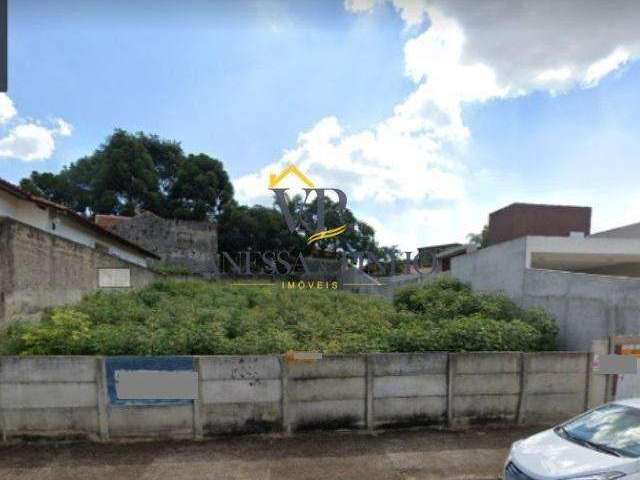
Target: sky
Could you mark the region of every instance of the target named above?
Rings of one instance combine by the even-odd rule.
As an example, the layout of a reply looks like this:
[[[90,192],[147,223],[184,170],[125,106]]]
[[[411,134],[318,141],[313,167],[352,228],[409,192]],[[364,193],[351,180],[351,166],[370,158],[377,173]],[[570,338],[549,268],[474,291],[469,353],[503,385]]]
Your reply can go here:
[[[223,161],[241,203],[272,205],[267,176],[293,162],[320,186],[343,189],[348,195],[348,207],[374,227],[380,243],[414,251],[419,246],[465,240],[467,233],[480,231],[490,212],[517,201],[592,206],[594,231],[640,221],[640,178],[638,137],[640,120],[640,4],[633,1],[539,1],[377,0],[137,1],[9,0],[9,91],[0,97],[0,177],[16,183],[33,170],[54,172],[96,149],[115,128],[152,133],[180,142],[187,153],[206,153]]]

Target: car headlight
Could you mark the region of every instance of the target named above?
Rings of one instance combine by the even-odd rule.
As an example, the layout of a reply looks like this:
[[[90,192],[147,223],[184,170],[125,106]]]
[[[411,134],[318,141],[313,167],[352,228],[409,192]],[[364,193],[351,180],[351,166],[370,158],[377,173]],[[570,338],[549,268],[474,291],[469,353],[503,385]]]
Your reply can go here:
[[[622,477],[626,475],[625,473],[617,471],[612,471],[608,472],[604,472],[574,477],[572,477],[568,480],[614,480]]]

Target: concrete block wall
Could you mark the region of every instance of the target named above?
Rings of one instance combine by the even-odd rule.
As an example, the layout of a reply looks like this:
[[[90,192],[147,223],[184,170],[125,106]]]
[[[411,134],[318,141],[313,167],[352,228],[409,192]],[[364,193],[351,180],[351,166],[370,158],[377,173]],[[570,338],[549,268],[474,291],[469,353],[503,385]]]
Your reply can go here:
[[[447,418],[448,375],[448,353],[398,353],[396,354],[373,354],[368,357],[372,381],[372,409],[370,423],[373,427],[380,427],[396,425],[429,425],[446,424]]]
[[[521,354],[516,352],[477,352],[450,354],[449,380],[450,384],[449,399],[449,421],[453,424],[487,423],[496,422],[513,422],[517,419],[518,413],[521,388]]]
[[[112,404],[106,386],[105,359],[101,357],[0,357],[0,427],[3,439],[41,437],[82,437],[94,440],[126,439],[199,438],[220,434],[282,431],[286,433],[314,429],[369,429],[427,425],[456,427],[487,423],[550,424],[570,417],[599,404],[604,397],[600,378],[591,374],[591,354],[568,352],[523,353],[513,352],[485,352],[453,353],[430,352],[352,355],[328,355],[316,361],[292,361],[280,356],[196,356],[193,363],[198,377],[198,397],[176,404]]]
[[[519,423],[553,423],[567,419],[584,409],[588,405],[591,373],[590,368],[591,362],[585,362],[585,354],[572,352],[558,352],[548,353],[527,353],[522,355],[522,399],[519,415]]]
[[[362,428],[366,426],[366,355],[337,355],[324,357],[322,360],[313,362],[290,362],[285,365],[287,379],[285,389],[287,400],[285,411],[285,430],[298,430],[344,428]]]
[[[282,421],[282,362],[279,356],[231,356],[227,357],[198,357],[200,382],[199,415],[203,435],[223,433],[258,433],[281,430]]]
[[[25,358],[13,357],[0,357],[0,425],[2,429],[3,438],[12,437],[87,437],[93,439],[99,437],[98,416],[98,360],[92,357],[50,356]]]

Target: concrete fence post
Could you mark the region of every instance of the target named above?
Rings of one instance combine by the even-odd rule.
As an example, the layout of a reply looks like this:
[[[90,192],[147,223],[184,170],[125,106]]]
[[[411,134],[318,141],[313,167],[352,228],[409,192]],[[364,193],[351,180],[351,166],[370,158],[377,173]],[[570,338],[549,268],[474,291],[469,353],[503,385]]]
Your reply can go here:
[[[288,364],[284,356],[282,354],[279,358],[280,364],[281,395],[281,408],[282,428],[285,434],[290,435],[292,432],[292,425],[289,408],[288,389]]]
[[[108,441],[110,437],[107,406],[108,404],[108,397],[106,375],[105,357],[100,356],[96,358],[96,374],[97,396],[98,424],[98,434],[101,441]]]
[[[373,384],[374,380],[373,371],[373,359],[371,354],[365,354],[365,416],[367,429],[371,431],[374,429],[374,418],[373,403],[374,405]]]
[[[6,423],[4,410],[0,404],[0,429],[2,442],[6,442],[7,438]],[[2,382],[2,378],[0,378],[0,390],[2,390],[3,386]],[[0,372],[1,370],[2,365],[3,360],[4,359],[0,358]]]
[[[447,353],[447,419],[448,427],[453,427],[455,419],[454,416],[454,408],[455,386],[455,378],[457,366],[457,357],[455,353]]]
[[[519,392],[516,415],[516,424],[521,425],[525,423],[525,409],[528,386],[528,371],[526,357],[526,353],[521,352],[519,356]]]
[[[203,431],[203,427],[201,415],[202,397],[203,382],[201,372],[202,371],[201,364],[201,358],[197,355],[194,359],[194,365],[197,376],[198,387],[197,391],[198,391],[197,397],[193,401],[193,432],[195,440],[201,440],[204,438]]]
[[[585,388],[584,407],[585,411],[589,409],[590,401],[591,380],[593,373],[593,363],[594,353],[589,351],[586,355],[586,363],[587,361],[586,370]]]

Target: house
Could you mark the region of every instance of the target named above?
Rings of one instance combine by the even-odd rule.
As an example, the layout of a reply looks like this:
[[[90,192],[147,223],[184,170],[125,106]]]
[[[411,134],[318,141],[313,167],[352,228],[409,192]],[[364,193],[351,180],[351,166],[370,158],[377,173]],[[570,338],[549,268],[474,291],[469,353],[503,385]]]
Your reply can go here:
[[[423,247],[418,247],[418,254],[420,258],[420,267],[433,267],[434,261],[437,254],[449,249],[452,248],[461,246],[461,243],[451,243],[445,244],[434,245]]]
[[[432,270],[434,273],[451,271],[451,260],[456,257],[463,255],[475,250],[476,246],[457,244],[441,251],[435,255],[435,264]]]
[[[155,278],[155,273],[148,268],[151,261],[159,258],[156,254],[107,230],[67,207],[33,195],[0,178],[0,325],[21,318],[38,314],[43,308],[77,301],[86,293],[101,288],[133,288],[145,285]]]

